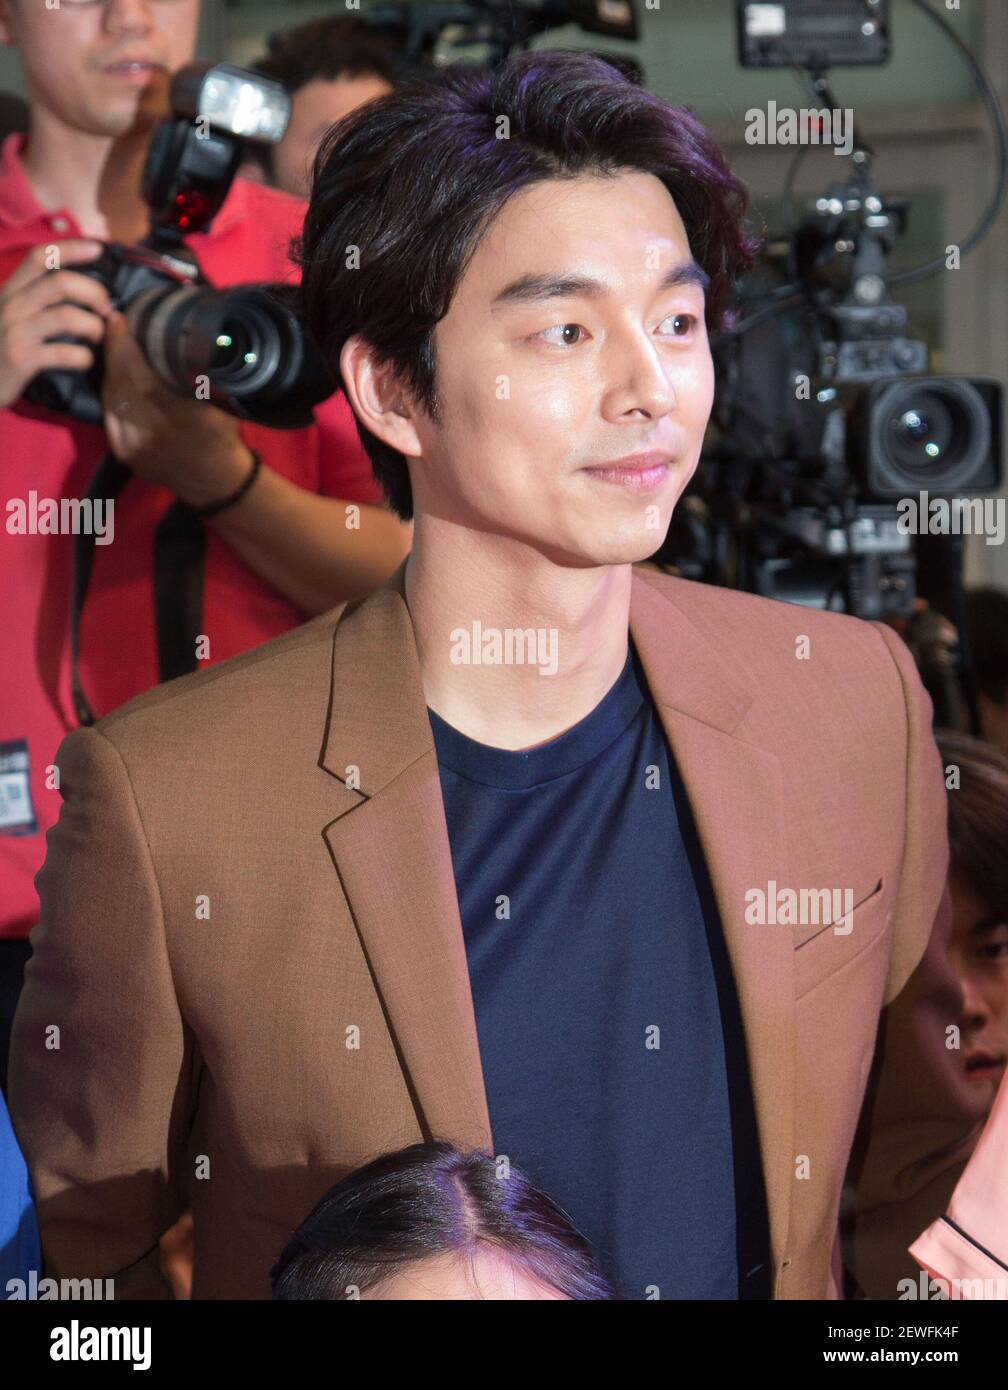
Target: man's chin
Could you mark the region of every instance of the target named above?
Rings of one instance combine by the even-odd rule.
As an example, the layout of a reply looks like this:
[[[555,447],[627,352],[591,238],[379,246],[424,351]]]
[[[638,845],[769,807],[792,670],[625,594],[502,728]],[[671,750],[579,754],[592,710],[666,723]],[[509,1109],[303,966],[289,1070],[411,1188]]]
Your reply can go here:
[[[128,137],[149,135],[164,117],[164,113],[156,108],[147,107],[135,98],[129,105],[119,103],[96,114],[88,127],[89,133],[116,140]]]
[[[661,546],[668,528],[668,515],[655,513],[655,518],[661,525],[649,526],[644,522],[615,530],[600,540],[596,548],[600,563],[612,565],[640,563],[650,558]]]
[[[552,558],[564,567],[588,569],[638,564],[649,559],[661,547],[662,535],[656,533],[645,540],[627,540],[612,536],[590,540],[585,538],[566,548],[563,553],[555,552]]]
[[[157,124],[170,117],[169,84],[168,74],[160,74],[145,86],[117,93],[113,100],[101,103],[94,111],[95,132],[116,138],[120,138],[132,134],[150,132]]]

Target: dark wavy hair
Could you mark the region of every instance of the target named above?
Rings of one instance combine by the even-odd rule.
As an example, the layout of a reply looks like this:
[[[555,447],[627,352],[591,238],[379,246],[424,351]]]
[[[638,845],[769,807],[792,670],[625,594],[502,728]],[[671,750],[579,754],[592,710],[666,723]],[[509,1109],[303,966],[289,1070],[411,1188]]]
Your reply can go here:
[[[360,17],[349,15],[333,15],[314,19],[270,35],[267,41],[267,52],[249,64],[252,70],[281,82],[292,95],[312,81],[364,76],[382,78],[393,87],[401,75],[403,65],[397,52]],[[259,164],[268,179],[274,178],[273,145],[251,140],[245,156]]]
[[[401,60],[393,48],[361,18],[349,15],[328,15],[270,35],[267,41],[268,52],[251,65],[254,70],[278,80],[292,93],[316,79],[333,79],[343,76],[380,76],[393,85],[401,71]]]
[[[439,420],[433,328],[444,315],[485,230],[513,195],[536,183],[586,175],[615,176],[628,169],[651,173],[665,183],[682,218],[693,255],[710,277],[705,316],[711,331],[731,322],[729,307],[735,280],[751,267],[761,243],[744,228],[749,196],[693,113],[644,90],[604,60],[584,53],[538,51],[521,53],[495,69],[452,68],[438,85],[412,81],[348,114],[326,134],[315,158],[310,202],[301,236],[292,243],[292,257],[301,269],[301,311],[340,387],[339,356],[348,337],[360,335],[383,365],[389,364],[432,420]],[[405,521],[413,516],[412,493],[405,456],[377,438],[357,420],[358,434],[393,510]],[[359,251],[359,264],[352,267],[351,247]]]
[[[948,813],[947,824],[951,874],[963,880],[998,920],[1008,920],[1008,757],[992,745],[957,731],[938,729],[935,736],[944,766],[956,765],[960,772],[959,787],[948,792]]]
[[[1008,593],[993,586],[985,586],[968,590],[965,595],[974,666],[978,689],[992,702],[1001,705],[1008,701]]]
[[[607,1300],[619,1297],[601,1270],[587,1241],[578,1233],[557,1205],[514,1168],[503,1178],[492,1155],[479,1151],[462,1152],[447,1142],[430,1141],[385,1154],[351,1173],[324,1196],[291,1238],[270,1272],[274,1300],[347,1300],[352,1287],[364,1293],[416,1261],[448,1253],[470,1260],[481,1246],[489,1246],[506,1255],[532,1277],[573,1300]]]

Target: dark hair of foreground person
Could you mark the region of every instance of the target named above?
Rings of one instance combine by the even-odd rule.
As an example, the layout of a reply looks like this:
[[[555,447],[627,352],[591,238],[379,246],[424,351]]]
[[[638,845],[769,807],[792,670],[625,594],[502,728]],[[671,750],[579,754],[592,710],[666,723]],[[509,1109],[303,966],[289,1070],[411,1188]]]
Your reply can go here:
[[[330,1189],[296,1231],[270,1272],[274,1300],[346,1300],[352,1290],[363,1294],[417,1262],[451,1254],[464,1263],[486,1246],[521,1270],[526,1277],[571,1300],[605,1300],[619,1297],[601,1270],[591,1249],[554,1202],[514,1168],[501,1177],[496,1157],[477,1151],[463,1153],[444,1141],[417,1144],[383,1155],[358,1169]]]

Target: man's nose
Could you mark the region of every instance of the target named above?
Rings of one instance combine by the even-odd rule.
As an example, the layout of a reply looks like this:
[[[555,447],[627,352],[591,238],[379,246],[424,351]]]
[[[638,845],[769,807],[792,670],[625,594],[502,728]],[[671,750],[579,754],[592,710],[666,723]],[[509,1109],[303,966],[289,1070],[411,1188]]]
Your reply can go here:
[[[976,1028],[986,1023],[991,1018],[991,1011],[984,995],[971,975],[967,972],[961,976],[963,991],[963,1004],[962,1013],[964,1025]]]
[[[643,334],[628,335],[611,345],[612,359],[607,365],[607,377],[612,385],[607,397],[607,413],[614,420],[634,411],[653,419],[675,410],[677,397],[667,365],[655,345]]]
[[[109,33],[144,32],[154,27],[154,22],[152,0],[105,0],[103,18],[104,29]]]

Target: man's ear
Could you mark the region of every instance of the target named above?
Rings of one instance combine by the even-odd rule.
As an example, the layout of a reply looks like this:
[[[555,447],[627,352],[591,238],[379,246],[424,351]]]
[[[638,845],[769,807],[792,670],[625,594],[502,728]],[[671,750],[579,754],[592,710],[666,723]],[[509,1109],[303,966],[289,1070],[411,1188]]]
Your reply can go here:
[[[340,373],[352,408],[363,425],[378,438],[407,457],[419,458],[423,452],[414,422],[417,409],[395,375],[392,365],[379,363],[371,346],[357,334],[346,340],[340,355]]]
[[[6,47],[15,45],[15,39],[10,16],[11,5],[10,0],[0,0],[0,46]]]

